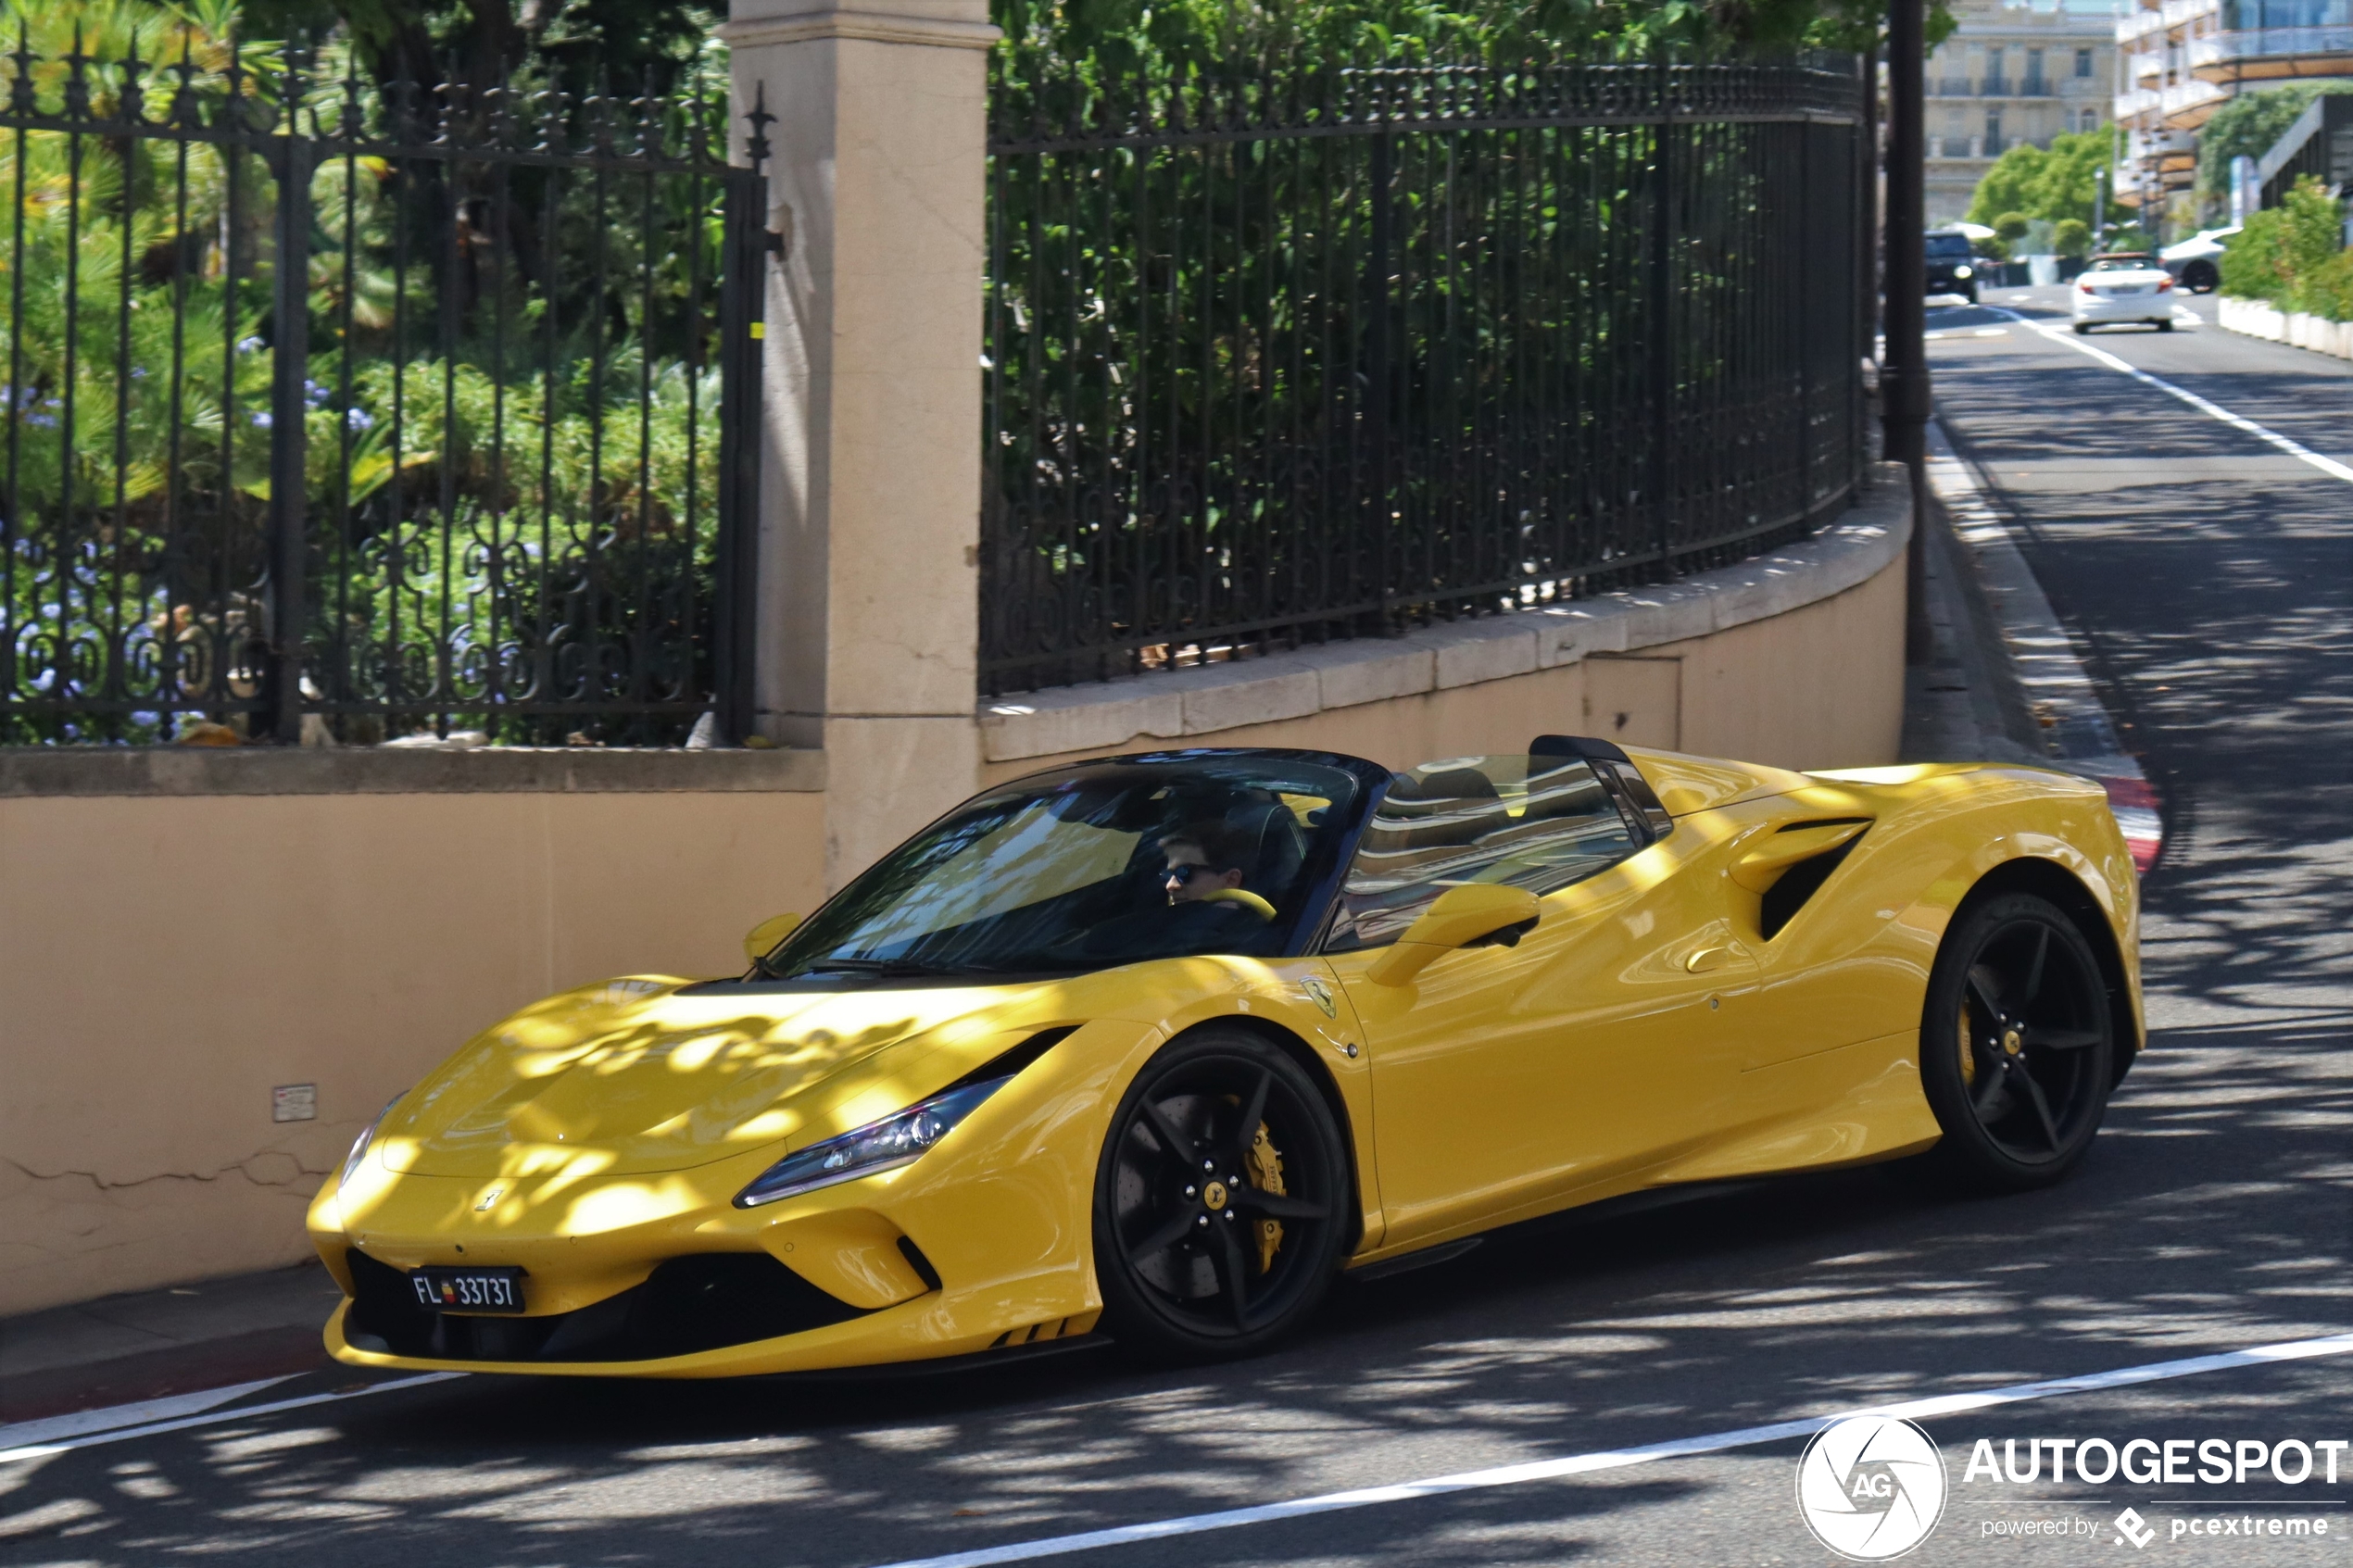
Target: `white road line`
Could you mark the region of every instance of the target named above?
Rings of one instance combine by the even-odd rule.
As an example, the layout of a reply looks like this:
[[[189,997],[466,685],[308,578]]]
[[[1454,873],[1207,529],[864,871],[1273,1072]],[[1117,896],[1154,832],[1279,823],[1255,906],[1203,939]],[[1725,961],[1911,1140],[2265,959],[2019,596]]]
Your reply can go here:
[[[887,1568],[977,1568],[1464,1491],[1541,1481],[1806,1436],[1849,1414],[1890,1414],[1916,1420],[2066,1395],[2108,1389],[2246,1366],[2353,1353],[2353,1333],[2004,1387],[1948,1395],[1703,1436],[1400,1484],[1124,1526],[896,1562]]]
[[[448,1381],[471,1375],[456,1372],[435,1372],[369,1386],[362,1388],[310,1395],[177,1420],[157,1422],[82,1436],[21,1446],[0,1452],[0,1463],[34,1460],[95,1446],[235,1421]]]
[[[2164,392],[2205,414],[2252,435],[2335,478],[2353,484],[2353,469],[2179,386],[2149,373],[2111,354],[2093,346],[2070,331],[2060,332],[2004,307],[1990,307],[2045,338],[2082,353],[2108,367]]]
[[[169,1420],[201,1413],[289,1379],[287,1374],[199,1391],[0,1425],[0,1451],[98,1432]]]

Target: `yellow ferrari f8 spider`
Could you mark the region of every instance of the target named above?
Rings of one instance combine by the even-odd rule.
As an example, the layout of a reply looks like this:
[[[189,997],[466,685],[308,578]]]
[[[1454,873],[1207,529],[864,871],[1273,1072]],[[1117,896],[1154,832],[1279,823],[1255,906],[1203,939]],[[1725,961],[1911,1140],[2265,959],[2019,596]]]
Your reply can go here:
[[[1075,765],[988,790],[920,832],[805,920],[779,916],[748,939],[749,969],[726,980],[629,977],[553,996],[493,1026],[379,1115],[309,1210],[312,1239],[348,1297],[326,1331],[332,1353],[352,1364],[571,1374],[710,1376],[1011,1353],[1094,1333],[1161,1358],[1244,1354],[1298,1325],[1335,1279],[1550,1211],[1682,1185],[1916,1156],[1954,1184],[2012,1190],[2057,1181],[2083,1157],[2141,1038],[2134,864],[2099,786],[2029,767],[1925,766],[1806,774],[1544,735],[1521,755],[1450,758],[1399,773],[1351,756],[1268,749],[1176,749]]]

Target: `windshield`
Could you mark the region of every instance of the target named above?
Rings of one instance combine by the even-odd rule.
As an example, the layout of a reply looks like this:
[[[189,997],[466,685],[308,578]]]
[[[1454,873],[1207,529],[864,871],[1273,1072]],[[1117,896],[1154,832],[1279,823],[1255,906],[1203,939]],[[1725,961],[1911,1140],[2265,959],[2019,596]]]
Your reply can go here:
[[[1175,753],[1082,766],[1010,784],[968,802],[884,859],[833,899],[761,963],[762,973],[780,980],[806,975],[1064,972],[1153,958],[1211,953],[1269,956],[1281,952],[1333,862],[1362,786],[1342,768],[1266,753]]]
[[[1940,234],[1932,233],[1926,236],[1926,257],[1931,260],[1967,260],[1971,255],[1970,243],[1966,236],[1958,234]]]
[[[2120,257],[2095,258],[2089,266],[2088,270],[2098,272],[2116,271],[2135,271],[2155,270],[2152,262],[2145,257]]]

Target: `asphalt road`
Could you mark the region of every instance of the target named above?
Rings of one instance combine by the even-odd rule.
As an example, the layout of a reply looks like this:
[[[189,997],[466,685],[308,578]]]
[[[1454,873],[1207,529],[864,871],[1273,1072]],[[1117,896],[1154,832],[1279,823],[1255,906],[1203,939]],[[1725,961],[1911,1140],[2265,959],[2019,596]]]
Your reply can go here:
[[[884,1383],[646,1386],[461,1380],[0,1464],[0,1562],[428,1567],[473,1564],[869,1565],[1731,1430],[1878,1403],[2082,1374],[2353,1330],[2353,1094],[2347,1091],[2347,867],[2353,862],[2353,487],[1992,309],[1933,312],[1938,407],[2033,539],[2029,554],[2060,613],[2085,634],[2125,732],[2166,797],[2171,842],[2147,889],[2152,1050],[2125,1084],[2087,1167],[2059,1190],[1994,1202],[1936,1199],[1883,1170],[1839,1173],[1605,1223],[1522,1226],[1453,1262],[1340,1292],[1304,1338],[1268,1359],[1207,1372],[1149,1373],[1090,1355],[952,1378]],[[2353,1439],[2353,1356],[2233,1368],[1927,1419],[1952,1483],[1942,1524],[1907,1563],[2353,1563],[2353,1451],[2326,1481],[2078,1485],[1963,1478],[1978,1439]],[[1795,1439],[1073,1553],[1070,1564],[1824,1563],[1799,1521]],[[2353,366],[2207,331],[2101,333],[2095,345],[2342,462],[2353,462]],[[1988,301],[2034,317],[2064,297],[2054,289]],[[2274,1518],[2326,1522],[2327,1536],[2257,1535]],[[2157,1531],[2128,1546],[2111,1522],[2129,1504]],[[2057,1521],[2067,1536],[1995,1534],[1997,1525]]]

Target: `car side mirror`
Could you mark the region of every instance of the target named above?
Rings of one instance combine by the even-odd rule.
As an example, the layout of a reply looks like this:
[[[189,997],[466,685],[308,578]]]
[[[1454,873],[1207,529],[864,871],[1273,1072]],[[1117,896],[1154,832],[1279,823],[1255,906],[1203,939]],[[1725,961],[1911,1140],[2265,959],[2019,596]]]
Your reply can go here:
[[[1380,985],[1403,985],[1443,954],[1485,939],[1498,937],[1515,945],[1520,933],[1538,922],[1541,908],[1536,896],[1526,889],[1499,884],[1476,884],[1453,887],[1440,896],[1365,972],[1368,979]]]
[[[748,960],[756,964],[796,929],[803,919],[799,913],[785,913],[771,918],[756,925],[744,938],[744,949]]]

